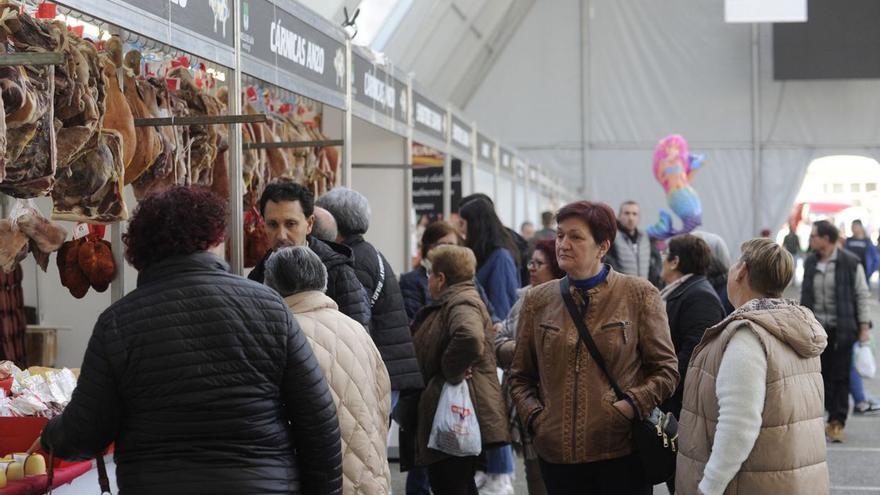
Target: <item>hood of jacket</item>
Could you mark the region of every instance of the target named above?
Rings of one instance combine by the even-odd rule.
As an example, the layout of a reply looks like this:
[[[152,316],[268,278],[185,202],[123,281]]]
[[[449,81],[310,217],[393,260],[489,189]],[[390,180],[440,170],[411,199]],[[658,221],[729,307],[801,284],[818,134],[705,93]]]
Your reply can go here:
[[[738,309],[722,322],[717,327],[725,326],[734,320],[746,320],[761,327],[776,338],[789,346],[799,355],[806,358],[819,356],[827,345],[827,337],[826,333],[811,311],[791,300],[779,299],[755,299]]]
[[[308,236],[308,244],[311,250],[316,253],[327,268],[329,270],[336,266],[346,264],[354,268],[354,257],[352,249],[345,245],[329,241],[321,240],[313,236]]]

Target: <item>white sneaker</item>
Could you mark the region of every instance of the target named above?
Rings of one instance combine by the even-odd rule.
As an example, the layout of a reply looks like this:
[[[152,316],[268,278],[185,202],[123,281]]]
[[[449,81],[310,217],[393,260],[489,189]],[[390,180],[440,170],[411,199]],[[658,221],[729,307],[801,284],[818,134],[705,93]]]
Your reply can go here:
[[[486,473],[481,471],[477,471],[474,477],[475,484],[478,489],[482,488],[487,483],[488,477]]]
[[[480,490],[480,495],[514,495],[514,490],[510,474],[490,474],[487,481]]]

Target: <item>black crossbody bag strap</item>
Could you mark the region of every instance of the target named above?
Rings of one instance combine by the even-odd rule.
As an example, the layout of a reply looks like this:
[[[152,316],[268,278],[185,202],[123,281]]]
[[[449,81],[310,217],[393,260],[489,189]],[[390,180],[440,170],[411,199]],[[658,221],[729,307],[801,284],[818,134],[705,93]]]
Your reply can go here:
[[[604,373],[615,392],[618,400],[624,400],[627,396],[620,388],[610,373],[602,356],[599,350],[590,334],[585,322],[585,314],[580,313],[570,291],[570,286],[569,277],[567,276],[561,279],[560,288],[560,292],[569,314],[573,321],[579,333],[580,340],[586,347],[599,368]],[[588,299],[584,304],[589,305]]]

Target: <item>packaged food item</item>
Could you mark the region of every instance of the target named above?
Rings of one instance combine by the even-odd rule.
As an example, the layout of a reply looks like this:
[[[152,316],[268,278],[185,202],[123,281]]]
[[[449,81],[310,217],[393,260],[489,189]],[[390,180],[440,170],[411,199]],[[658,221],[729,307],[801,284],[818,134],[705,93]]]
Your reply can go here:
[[[33,416],[50,418],[59,415],[70,400],[76,385],[77,378],[71,370],[66,369],[35,368],[33,373],[29,370],[22,370],[9,361],[0,362],[0,380],[5,379],[6,383],[12,382],[9,386],[9,397],[4,393],[0,395],[0,417],[19,416]]]

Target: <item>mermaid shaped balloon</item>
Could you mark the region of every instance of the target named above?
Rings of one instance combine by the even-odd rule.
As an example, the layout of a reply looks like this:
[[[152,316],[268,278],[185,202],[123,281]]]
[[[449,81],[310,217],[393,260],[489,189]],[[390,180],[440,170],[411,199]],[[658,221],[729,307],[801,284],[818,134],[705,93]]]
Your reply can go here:
[[[689,153],[687,141],[680,135],[670,135],[661,140],[655,149],[653,164],[653,172],[656,179],[666,191],[668,205],[672,210],[683,222],[683,227],[678,230],[674,229],[672,216],[667,210],[661,210],[658,223],[646,229],[649,235],[660,240],[664,240],[674,236],[691,232],[702,223],[701,203],[697,193],[690,184],[693,174],[703,166],[704,155],[693,155]]]

